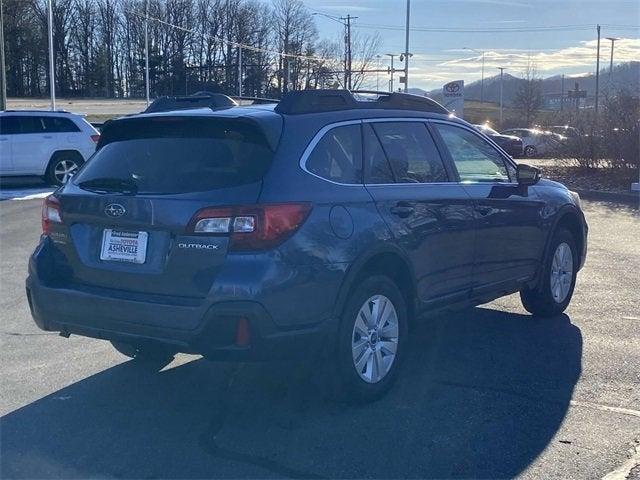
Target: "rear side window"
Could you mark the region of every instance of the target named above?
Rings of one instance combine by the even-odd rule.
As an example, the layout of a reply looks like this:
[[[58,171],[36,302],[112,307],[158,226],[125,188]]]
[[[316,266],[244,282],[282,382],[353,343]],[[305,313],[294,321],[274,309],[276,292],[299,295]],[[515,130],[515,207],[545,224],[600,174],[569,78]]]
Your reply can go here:
[[[54,117],[51,116],[47,117],[41,117],[41,121],[43,122],[45,132],[50,133],[80,132],[80,130],[74,122],[67,118],[59,117]]]
[[[441,124],[434,124],[447,147],[458,172],[461,182],[509,182],[509,177],[504,159],[498,151],[484,139],[468,130],[457,126]]]
[[[382,122],[372,124],[373,128],[391,167],[396,183],[428,183],[447,182],[448,178],[444,165],[436,146],[425,124],[421,122]]]
[[[197,192],[252,183],[261,180],[271,164],[273,154],[259,126],[253,123],[234,119],[179,117],[158,117],[153,118],[122,120],[108,125],[103,132],[97,151],[74,178],[76,184],[103,179],[123,180],[136,186],[139,194],[164,194]]]
[[[357,184],[362,183],[362,149],[360,124],[335,127],[328,131],[316,145],[306,162],[305,166],[308,171],[318,176],[331,181],[347,184]]]

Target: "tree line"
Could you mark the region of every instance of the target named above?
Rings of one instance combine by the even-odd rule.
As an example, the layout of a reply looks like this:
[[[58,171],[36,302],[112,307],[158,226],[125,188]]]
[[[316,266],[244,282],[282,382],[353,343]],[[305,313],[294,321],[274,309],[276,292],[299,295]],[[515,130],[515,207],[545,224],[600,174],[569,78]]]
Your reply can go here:
[[[240,64],[244,96],[277,97],[291,89],[341,87],[343,83],[345,46],[343,42],[320,38],[312,15],[300,0],[277,0],[270,4],[255,0],[148,0],[73,0],[53,0],[53,35],[56,90],[58,96],[124,98],[145,97],[145,24],[148,7],[150,97],[189,94],[204,90],[233,94],[238,92]],[[49,91],[48,38],[48,0],[3,0],[7,96],[21,97],[47,96]],[[357,31],[352,37],[353,70],[352,75],[353,89],[370,81],[368,72],[381,42],[378,35],[359,35]]]

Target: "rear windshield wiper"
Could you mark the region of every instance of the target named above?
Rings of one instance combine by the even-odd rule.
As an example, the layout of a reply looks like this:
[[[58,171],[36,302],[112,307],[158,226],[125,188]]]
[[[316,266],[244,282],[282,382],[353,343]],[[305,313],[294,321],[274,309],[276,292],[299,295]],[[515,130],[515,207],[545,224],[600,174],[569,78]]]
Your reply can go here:
[[[138,186],[134,181],[121,178],[102,177],[104,178],[97,178],[80,182],[77,185],[81,188],[87,190],[101,192],[115,192],[135,194],[138,192]]]

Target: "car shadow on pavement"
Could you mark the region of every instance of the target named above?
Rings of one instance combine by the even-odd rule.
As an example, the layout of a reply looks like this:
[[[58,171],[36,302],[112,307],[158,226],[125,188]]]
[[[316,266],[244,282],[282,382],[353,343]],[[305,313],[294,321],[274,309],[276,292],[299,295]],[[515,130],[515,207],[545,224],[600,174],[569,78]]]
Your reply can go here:
[[[565,314],[549,320],[484,308],[476,308],[425,320],[412,330],[410,347],[399,382],[384,399],[366,406],[352,406],[325,400],[309,375],[319,365],[287,362],[252,364],[212,363],[199,359],[155,373],[146,373],[132,362],[125,362],[69,386],[2,417],[1,478],[36,477],[202,478],[206,477],[387,478],[513,477],[527,467],[545,449],[561,425],[581,370],[582,339],[580,331]]]

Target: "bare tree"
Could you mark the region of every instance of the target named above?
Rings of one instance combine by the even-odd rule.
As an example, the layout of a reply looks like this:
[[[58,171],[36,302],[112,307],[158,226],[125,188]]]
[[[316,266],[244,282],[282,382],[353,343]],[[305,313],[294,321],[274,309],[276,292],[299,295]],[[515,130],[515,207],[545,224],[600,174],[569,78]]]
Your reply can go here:
[[[537,76],[537,72],[535,63],[528,59],[523,78],[515,95],[513,102],[514,107],[520,111],[525,120],[527,126],[530,126],[533,121],[542,107],[544,102],[542,92],[542,82]]]

